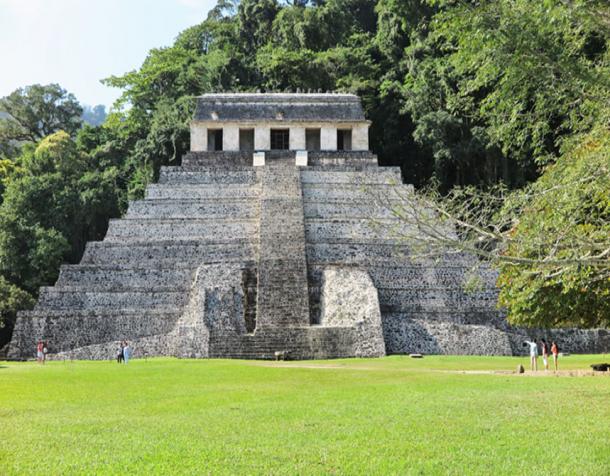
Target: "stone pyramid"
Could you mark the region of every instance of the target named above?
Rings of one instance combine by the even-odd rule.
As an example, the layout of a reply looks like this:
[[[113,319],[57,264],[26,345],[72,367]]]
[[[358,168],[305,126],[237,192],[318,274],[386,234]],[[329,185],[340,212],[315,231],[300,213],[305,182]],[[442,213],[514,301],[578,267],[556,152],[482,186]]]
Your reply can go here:
[[[41,289],[38,303],[32,311],[19,313],[9,350],[9,358],[22,359],[32,357],[38,339],[47,339],[51,358],[113,359],[120,340],[129,340],[136,357],[159,356],[272,359],[278,355],[296,359],[382,356],[391,353],[505,354],[521,353],[526,331],[510,327],[496,306],[495,272],[471,256],[456,253],[438,261],[413,260],[409,246],[390,231],[406,226],[372,198],[412,189],[402,184],[399,167],[378,167],[376,156],[369,151],[309,151],[306,166],[296,166],[296,151],[267,151],[264,166],[254,166],[252,151],[191,152],[183,158],[181,166],[161,168],[159,182],[148,186],[145,199],[131,203],[124,219],[111,220],[104,241],[88,243],[80,264],[63,266],[55,286]],[[570,341],[570,351],[599,351],[610,347],[610,336],[605,330],[591,331],[556,331],[555,336],[563,343]],[[464,284],[475,268],[483,287],[466,293]]]

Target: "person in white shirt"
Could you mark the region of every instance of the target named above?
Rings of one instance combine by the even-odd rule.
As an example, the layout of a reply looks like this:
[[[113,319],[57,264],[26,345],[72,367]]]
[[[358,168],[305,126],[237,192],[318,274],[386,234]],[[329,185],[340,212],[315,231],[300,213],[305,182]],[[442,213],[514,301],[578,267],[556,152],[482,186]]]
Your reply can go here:
[[[525,341],[524,345],[529,345],[530,349],[530,356],[531,370],[533,371],[537,371],[538,346],[536,342],[534,341]]]

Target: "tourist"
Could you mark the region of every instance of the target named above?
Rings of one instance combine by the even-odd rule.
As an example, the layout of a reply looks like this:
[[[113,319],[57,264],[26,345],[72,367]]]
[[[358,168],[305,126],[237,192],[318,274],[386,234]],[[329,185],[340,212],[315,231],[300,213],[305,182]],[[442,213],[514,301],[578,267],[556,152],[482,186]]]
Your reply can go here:
[[[531,370],[533,371],[537,371],[538,344],[534,341],[525,341],[524,345],[529,345],[530,351],[530,356]]]
[[[44,345],[42,340],[39,340],[37,344],[37,362],[42,364],[44,359],[44,355],[43,348],[44,350]]]
[[[117,363],[121,364],[124,360],[124,341],[121,341],[117,352]]]
[[[545,371],[548,371],[548,346],[545,340],[546,339],[541,339],[540,342],[542,353],[543,362]]]
[[[559,350],[557,345],[555,341],[552,341],[551,348],[551,352],[553,356],[554,365],[555,373],[558,369],[558,356]]]
[[[43,348],[42,350],[43,354],[42,363],[44,364],[46,361],[46,356],[48,352],[48,341],[43,341]]]
[[[125,340],[125,345],[123,348],[123,355],[124,363],[127,364],[131,356],[131,349],[128,342],[126,341]]]

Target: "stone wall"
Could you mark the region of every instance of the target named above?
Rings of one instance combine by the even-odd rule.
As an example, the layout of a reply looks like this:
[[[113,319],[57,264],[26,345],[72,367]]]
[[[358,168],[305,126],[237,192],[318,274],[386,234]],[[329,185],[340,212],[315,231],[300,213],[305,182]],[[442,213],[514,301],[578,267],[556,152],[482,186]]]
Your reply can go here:
[[[321,280],[320,311],[320,325],[327,327],[352,327],[357,329],[358,338],[354,342],[353,355],[357,357],[373,357],[386,355],[386,351],[382,329],[381,315],[377,291],[368,273],[364,270],[352,267],[332,266],[324,269]]]

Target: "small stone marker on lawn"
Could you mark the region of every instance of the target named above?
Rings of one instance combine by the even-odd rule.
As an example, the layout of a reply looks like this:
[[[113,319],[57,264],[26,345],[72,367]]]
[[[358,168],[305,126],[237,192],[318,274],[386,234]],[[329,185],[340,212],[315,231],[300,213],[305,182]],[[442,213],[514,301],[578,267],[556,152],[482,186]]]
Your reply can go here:
[[[418,353],[413,353],[408,355],[410,356],[408,357],[415,358],[423,358],[423,355]]]

